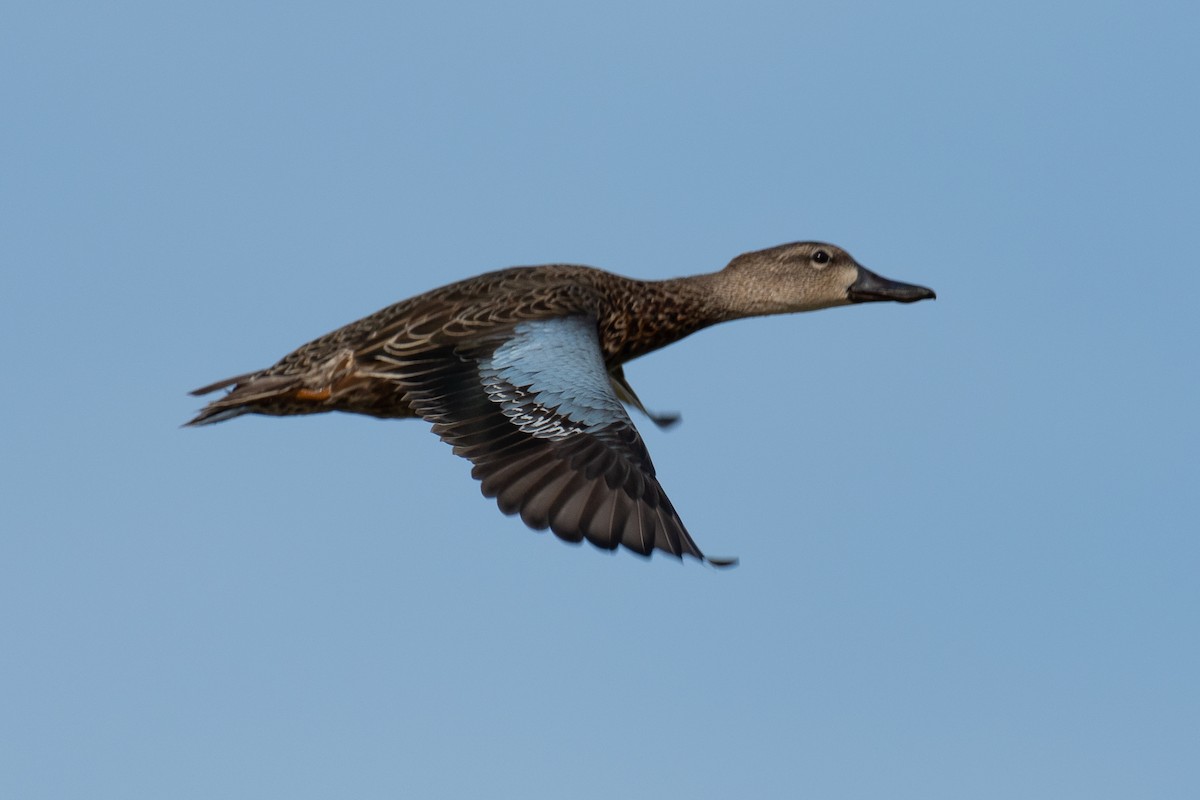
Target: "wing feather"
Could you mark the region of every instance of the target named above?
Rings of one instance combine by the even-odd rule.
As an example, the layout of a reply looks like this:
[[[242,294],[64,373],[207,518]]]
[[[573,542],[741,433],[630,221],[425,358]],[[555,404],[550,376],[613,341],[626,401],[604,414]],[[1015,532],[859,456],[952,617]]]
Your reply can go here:
[[[518,514],[531,528],[552,530],[560,539],[575,542],[585,539],[603,549],[615,549],[619,544],[638,554],[649,555],[655,548],[679,558],[685,554],[707,561],[690,536],[663,491],[643,441],[616,392],[601,353],[595,319],[581,316],[522,322],[467,344],[451,345],[406,357],[393,352],[388,356],[389,372],[408,389],[405,398],[416,412],[434,424],[434,432],[475,465],[472,474],[505,514]]]

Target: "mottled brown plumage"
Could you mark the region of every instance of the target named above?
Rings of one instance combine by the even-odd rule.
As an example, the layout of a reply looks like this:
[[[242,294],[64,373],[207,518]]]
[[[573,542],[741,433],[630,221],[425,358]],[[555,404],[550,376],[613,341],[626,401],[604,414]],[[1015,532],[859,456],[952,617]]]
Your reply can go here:
[[[386,418],[425,417],[441,437],[476,465],[473,473],[505,513],[520,513],[527,524],[575,542],[585,538],[609,550],[621,543],[644,555],[656,547],[677,556],[687,553],[703,559],[660,486],[642,440],[620,403],[645,411],[620,369],[626,362],[716,323],[747,316],[808,310],[870,300],[912,301],[935,296],[928,289],[888,281],[867,271],[839,248],[821,243],[796,243],[738,256],[721,272],[662,281],[640,281],[584,266],[554,265],[505,269],[451,284],[393,305],[302,346],[271,367],[206,386],[194,395],[232,386],[231,392],[207,405],[188,425],[208,424],[246,413],[289,415],[341,411]],[[668,417],[652,417],[660,425],[674,421]]]

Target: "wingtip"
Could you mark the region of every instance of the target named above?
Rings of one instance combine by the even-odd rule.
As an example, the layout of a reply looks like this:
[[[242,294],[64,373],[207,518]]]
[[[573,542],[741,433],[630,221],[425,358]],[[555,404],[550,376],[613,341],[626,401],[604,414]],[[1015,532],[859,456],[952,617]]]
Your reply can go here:
[[[647,412],[648,416],[651,420],[659,429],[668,430],[674,427],[680,423],[682,418],[680,413],[675,413],[651,414]]]
[[[716,558],[705,557],[704,561],[715,568],[720,569],[725,569],[735,567],[739,565],[740,561],[738,557]]]

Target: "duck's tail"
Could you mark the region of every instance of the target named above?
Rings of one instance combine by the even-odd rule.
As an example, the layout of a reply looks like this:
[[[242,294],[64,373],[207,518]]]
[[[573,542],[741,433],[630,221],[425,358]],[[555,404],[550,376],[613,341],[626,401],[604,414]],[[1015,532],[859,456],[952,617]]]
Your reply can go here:
[[[198,426],[216,423],[248,413],[261,413],[275,402],[295,393],[302,383],[298,376],[266,375],[259,373],[246,373],[205,386],[190,392],[191,396],[200,396],[228,387],[233,387],[229,393],[208,403],[193,419],[185,423],[184,427]]]
[[[356,373],[356,359],[353,349],[344,348],[328,354],[322,359],[313,359],[302,369],[280,371],[279,366],[222,380],[193,391],[191,395],[202,395],[231,386],[229,393],[211,402],[185,426],[196,426],[214,423],[249,413],[279,416],[311,414],[334,410],[338,406],[335,394],[361,381],[361,376]],[[369,409],[363,413],[376,413]]]

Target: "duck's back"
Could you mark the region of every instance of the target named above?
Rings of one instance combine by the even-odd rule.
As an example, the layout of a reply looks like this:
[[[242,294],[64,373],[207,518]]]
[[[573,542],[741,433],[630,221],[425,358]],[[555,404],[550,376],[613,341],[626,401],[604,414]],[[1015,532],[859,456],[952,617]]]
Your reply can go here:
[[[523,321],[585,315],[599,320],[613,317],[614,300],[637,293],[636,281],[590,267],[574,265],[545,265],[498,270],[443,286],[389,306],[300,346],[270,368],[220,381],[193,392],[197,395],[232,386],[232,392],[207,406],[191,424],[214,422],[248,412],[276,415],[304,414],[338,410],[381,417],[409,417],[414,415],[389,369],[395,362],[442,348],[469,348],[475,342],[493,338]]]

